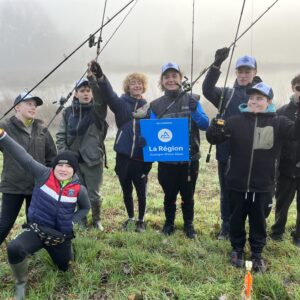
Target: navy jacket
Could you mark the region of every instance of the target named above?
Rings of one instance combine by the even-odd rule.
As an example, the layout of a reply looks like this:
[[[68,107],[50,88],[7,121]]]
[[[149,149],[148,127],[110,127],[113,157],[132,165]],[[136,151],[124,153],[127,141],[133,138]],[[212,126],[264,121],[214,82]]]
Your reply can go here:
[[[145,99],[137,99],[130,96],[126,94],[121,95],[120,97],[114,92],[110,83],[104,75],[98,82],[99,87],[104,100],[115,115],[115,119],[118,130],[114,146],[114,150],[118,153],[126,156],[129,158],[139,160],[143,160],[143,156],[142,147],[139,146],[138,143],[140,135],[140,120],[133,117],[132,113],[147,103]]]
[[[224,97],[221,109],[223,119],[226,120],[230,117],[236,115],[240,114],[239,107],[240,104],[248,102],[249,97],[246,93],[246,90],[251,86],[240,86],[236,81],[233,88],[225,88]],[[223,88],[215,87],[221,73],[218,69],[210,68],[203,82],[202,88],[203,94],[216,108],[219,108]],[[229,155],[229,142],[225,141],[224,143],[217,145],[216,157],[218,161],[227,162]]]

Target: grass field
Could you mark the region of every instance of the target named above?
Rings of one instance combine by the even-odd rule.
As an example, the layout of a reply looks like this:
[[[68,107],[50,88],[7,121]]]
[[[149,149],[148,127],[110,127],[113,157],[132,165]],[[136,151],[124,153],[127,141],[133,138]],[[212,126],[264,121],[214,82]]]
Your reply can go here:
[[[215,236],[219,228],[219,197],[216,161],[212,158],[209,164],[204,163],[208,145],[203,141],[200,175],[198,179],[195,197],[195,225],[198,235],[196,240],[188,240],[182,232],[183,224],[181,210],[177,210],[176,226],[178,231],[172,236],[167,238],[160,233],[164,221],[163,206],[163,195],[157,181],[157,167],[155,163],[150,174],[146,220],[147,228],[146,233],[122,232],[120,227],[126,218],[120,186],[114,172],[114,154],[112,150],[112,141],[108,140],[107,145],[109,156],[109,169],[105,171],[103,190],[103,224],[106,231],[102,233],[92,229],[85,231],[77,231],[75,241],[76,261],[71,263],[70,271],[63,273],[57,271],[46,252],[42,250],[30,258],[28,293],[28,299],[89,299],[93,300],[120,299],[136,300],[141,299],[241,299],[241,294],[245,270],[237,270],[229,264],[230,242],[216,240]],[[292,205],[284,241],[279,243],[269,240],[263,254],[269,269],[264,275],[254,274],[253,299],[268,299],[289,300],[300,299],[300,250],[292,244],[290,235],[296,216],[295,204]],[[0,246],[0,299],[9,299],[12,294],[14,282],[7,262],[6,245]],[[23,213],[8,238],[9,240],[20,231],[20,226],[25,220]],[[274,211],[268,219],[268,228],[274,221]],[[249,255],[248,247],[245,254]]]

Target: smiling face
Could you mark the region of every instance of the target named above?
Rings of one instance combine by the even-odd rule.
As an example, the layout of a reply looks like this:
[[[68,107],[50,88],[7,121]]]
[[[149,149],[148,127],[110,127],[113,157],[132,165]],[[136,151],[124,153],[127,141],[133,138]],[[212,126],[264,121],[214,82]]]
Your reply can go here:
[[[75,93],[75,97],[78,98],[79,102],[83,104],[87,104],[91,102],[93,97],[92,92],[90,87],[86,85],[85,85],[78,88]]]
[[[35,118],[36,113],[37,105],[36,101],[32,99],[28,99],[30,100],[22,101],[18,104],[15,106],[16,116],[19,119],[23,121],[31,120]]]
[[[170,69],[163,73],[163,74],[161,77],[161,85],[163,89],[163,90],[174,91],[179,89],[181,85],[182,75],[177,71],[173,69]]]
[[[252,83],[253,79],[257,72],[256,69],[254,69],[247,67],[240,67],[236,69],[236,73],[237,81],[240,86],[246,86],[251,83]]]
[[[60,181],[68,180],[71,179],[74,173],[74,169],[68,164],[64,163],[60,163],[56,165],[54,169],[54,174],[56,178]]]
[[[248,104],[248,108],[250,112],[258,113],[266,111],[268,105],[272,103],[272,100],[269,99],[265,96],[259,93],[255,92],[249,96]]]
[[[129,93],[130,96],[135,98],[140,99],[142,98],[142,95],[144,91],[144,86],[142,81],[134,78],[130,80],[129,83],[128,87]]]

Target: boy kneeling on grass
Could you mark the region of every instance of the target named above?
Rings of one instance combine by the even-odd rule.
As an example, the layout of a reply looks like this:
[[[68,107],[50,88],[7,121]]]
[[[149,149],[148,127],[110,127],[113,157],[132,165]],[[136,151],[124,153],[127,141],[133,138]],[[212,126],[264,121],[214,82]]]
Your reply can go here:
[[[253,263],[253,269],[262,273],[266,271],[266,266],[261,255],[266,242],[266,219],[270,213],[272,204],[276,176],[277,160],[280,153],[281,146],[285,139],[295,140],[300,138],[300,107],[297,108],[295,123],[284,116],[278,116],[272,103],[273,95],[272,89],[266,83],[261,82],[246,91],[250,96],[247,104],[241,104],[239,108],[242,114],[228,118],[225,125],[221,125],[214,119],[206,132],[207,140],[212,144],[219,144],[228,139],[230,143],[230,161],[227,176],[227,186],[229,191],[230,213],[230,239],[232,247],[231,258],[232,265],[239,268],[244,267],[244,248],[246,241],[245,221],[248,215],[249,223],[249,240],[251,251],[251,259]]]
[[[52,168],[47,167],[36,161],[22,147],[6,134],[6,132],[0,127],[0,145],[30,174],[34,177],[35,183],[28,215],[29,222],[23,232],[10,242],[7,249],[9,262],[14,276],[16,280],[14,299],[19,300],[25,299],[25,291],[28,274],[28,267],[27,256],[34,253],[43,248],[48,252],[55,265],[62,271],[67,271],[72,255],[71,250],[71,239],[74,238],[73,229],[73,222],[80,222],[81,219],[86,216],[90,208],[90,204],[85,187],[81,185],[75,173],[78,167],[78,159],[75,153],[70,151],[66,151],[62,152],[55,157],[52,164]]]

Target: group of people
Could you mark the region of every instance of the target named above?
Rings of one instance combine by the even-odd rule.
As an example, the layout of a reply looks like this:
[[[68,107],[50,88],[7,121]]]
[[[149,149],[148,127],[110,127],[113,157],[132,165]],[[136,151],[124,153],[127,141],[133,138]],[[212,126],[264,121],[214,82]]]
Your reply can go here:
[[[206,131],[207,141],[217,145],[218,172],[220,185],[220,201],[222,224],[218,239],[230,239],[232,250],[229,258],[235,267],[244,267],[244,249],[246,241],[245,220],[249,218],[249,240],[254,271],[265,272],[267,268],[261,255],[267,238],[266,219],[271,212],[273,195],[276,187],[276,200],[275,223],[271,229],[271,238],[278,240],[283,239],[289,207],[297,191],[297,211],[300,211],[299,191],[300,163],[299,157],[300,125],[300,74],[292,80],[293,93],[290,103],[276,111],[273,101],[273,90],[257,76],[257,64],[254,57],[246,55],[237,60],[235,69],[236,79],[233,88],[220,88],[216,86],[222,62],[228,57],[229,49],[223,48],[216,51],[214,63],[209,70],[203,82],[203,94],[219,111],[219,117],[212,120],[210,124],[197,95],[185,92],[182,86],[183,74],[178,64],[172,62],[163,64],[159,82],[163,95],[148,104],[143,96],[147,88],[147,77],[141,73],[128,74],[123,83],[124,94],[118,97],[98,62],[89,62],[87,78],[77,81],[72,105],[65,109],[56,135],[56,146],[48,130],[41,121],[35,118],[37,107],[44,103],[41,98],[23,92],[14,101],[15,115],[0,123],[0,148],[3,153],[3,166],[1,182],[2,201],[0,213],[0,244],[5,240],[15,221],[25,198],[27,222],[22,232],[7,245],[9,263],[16,280],[15,299],[24,299],[28,272],[28,256],[43,248],[47,250],[53,261],[60,270],[66,271],[72,256],[71,240],[74,236],[73,223],[86,228],[88,224],[87,215],[91,207],[93,227],[102,231],[100,189],[103,178],[103,169],[106,164],[106,155],[104,141],[108,126],[105,120],[108,106],[114,114],[118,130],[114,145],[116,156],[115,171],[119,180],[128,217],[123,226],[123,231],[134,225],[137,232],[145,231],[145,218],[147,191],[147,180],[152,164],[143,160],[143,148],[147,143],[141,132],[140,119],[189,118],[189,161],[158,162],[158,181],[164,193],[165,224],[162,229],[162,234],[171,235],[175,230],[176,199],[180,192],[185,235],[192,240],[197,236],[194,226],[194,193],[199,170],[200,148],[200,130]],[[298,214],[292,241],[300,248],[300,215]],[[133,187],[136,191],[138,203],[138,215],[136,220],[134,214]]]

